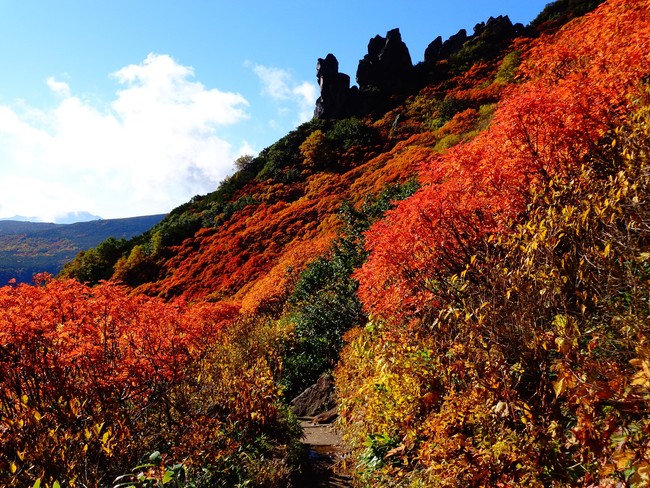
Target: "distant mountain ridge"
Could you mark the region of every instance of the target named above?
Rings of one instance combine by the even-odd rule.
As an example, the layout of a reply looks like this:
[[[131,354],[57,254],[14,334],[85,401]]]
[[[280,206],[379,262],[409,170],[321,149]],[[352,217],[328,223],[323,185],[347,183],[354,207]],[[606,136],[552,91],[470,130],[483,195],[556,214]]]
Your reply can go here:
[[[0,235],[28,233],[40,232],[54,228],[61,224],[38,222],[34,222],[27,220],[0,219]]]
[[[55,275],[59,273],[63,266],[80,252],[89,249],[110,238],[121,239],[129,239],[145,232],[163,219],[165,214],[129,218],[97,220],[64,224],[7,220],[0,220],[0,284],[4,285],[14,278],[18,282],[30,282],[35,273],[46,272]]]
[[[99,220],[103,220],[98,216],[85,211],[73,211],[57,217],[51,222],[46,223],[63,224],[69,224]],[[0,218],[0,221],[14,221],[36,223],[41,223],[44,221],[36,217],[29,217],[18,215],[8,218]]]

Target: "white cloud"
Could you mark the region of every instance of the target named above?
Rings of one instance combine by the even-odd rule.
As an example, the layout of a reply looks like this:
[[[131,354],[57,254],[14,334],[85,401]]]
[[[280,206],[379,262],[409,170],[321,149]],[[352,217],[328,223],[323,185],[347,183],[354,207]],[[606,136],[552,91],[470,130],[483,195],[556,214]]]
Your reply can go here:
[[[287,100],[291,98],[292,90],[288,87],[291,80],[289,72],[279,68],[263,66],[264,65],[254,65],[253,70],[254,72],[263,83],[262,92],[275,100]]]
[[[219,135],[220,128],[238,123],[247,118],[248,102],[242,95],[211,89],[194,80],[192,68],[180,65],[167,55],[150,54],[141,64],[126,66],[112,75],[123,86],[108,106],[100,108],[72,94],[68,84],[49,77],[46,85],[62,100],[51,110],[20,109],[0,105],[0,216],[9,217],[16,213],[50,220],[71,211],[85,210],[106,218],[165,212],[195,195],[212,191],[220,180],[231,172],[233,160],[251,147],[245,143],[238,149]]]
[[[65,82],[60,81],[56,80],[52,77],[47,78],[47,85],[49,86],[53,93],[65,97],[70,96],[70,89],[69,85]]]
[[[288,71],[281,68],[265,66],[248,62],[246,65],[251,67],[262,83],[262,93],[279,103],[278,114],[282,116],[287,113],[297,114],[292,122],[298,124],[308,121],[313,117],[314,106],[317,98],[317,85],[306,81],[298,82],[294,80],[292,74]],[[290,104],[291,109],[287,108],[286,103]],[[278,121],[272,121],[274,125]]]
[[[318,96],[317,91],[317,87],[314,83],[304,82],[299,85],[294,87],[292,91],[297,98],[300,109],[299,116],[302,122],[309,120],[313,117],[315,103]]]

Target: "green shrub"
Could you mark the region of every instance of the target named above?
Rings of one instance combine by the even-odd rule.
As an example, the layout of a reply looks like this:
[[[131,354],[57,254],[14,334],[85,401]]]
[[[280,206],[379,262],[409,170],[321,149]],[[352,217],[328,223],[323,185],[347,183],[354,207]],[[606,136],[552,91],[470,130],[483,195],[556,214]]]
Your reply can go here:
[[[411,195],[418,188],[414,180],[400,185],[389,186],[377,197],[368,199],[358,212],[347,201],[342,205],[339,214],[344,223],[344,234],[335,241],[328,255],[315,260],[302,272],[288,301],[288,319],[294,326],[292,339],[285,344],[282,380],[288,397],[295,395],[316,381],[323,372],[333,369],[343,345],[343,335],[349,328],[365,324],[366,318],[356,292],[359,283],[350,275],[365,262],[365,254],[363,233],[391,207],[393,201],[403,199]]]

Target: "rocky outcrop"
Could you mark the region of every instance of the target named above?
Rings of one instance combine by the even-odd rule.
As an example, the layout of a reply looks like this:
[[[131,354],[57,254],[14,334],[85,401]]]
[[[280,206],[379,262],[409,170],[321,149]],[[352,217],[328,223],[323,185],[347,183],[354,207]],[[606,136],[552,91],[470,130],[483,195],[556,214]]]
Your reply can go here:
[[[314,114],[315,118],[328,119],[338,119],[355,115],[361,115],[371,112],[376,104],[377,91],[383,96],[405,91],[409,88],[413,79],[413,66],[408,48],[402,39],[399,29],[393,29],[384,37],[378,35],[371,39],[368,46],[368,52],[359,63],[356,78],[358,87],[350,87],[350,78],[347,74],[339,72],[338,59],[331,53],[324,58],[319,58],[317,64],[317,77],[320,89],[320,96],[317,100]]]
[[[443,42],[441,36],[439,36],[430,43],[426,49],[424,55],[424,59],[425,63],[431,63],[448,58],[451,54],[460,50],[468,38],[467,33],[465,29],[461,29],[457,34],[451,36],[450,38]]]
[[[465,46],[470,46],[479,42],[498,45],[502,41],[514,38],[514,37],[523,33],[524,28],[522,24],[512,24],[508,16],[499,16],[495,18],[491,16],[487,22],[478,23],[474,27],[472,36],[468,36],[465,29],[458,30],[460,31],[443,42],[440,36],[430,43],[426,49],[424,55],[424,60],[425,64],[431,64],[448,58],[459,51]]]
[[[335,403],[334,380],[331,374],[324,374],[319,377],[316,383],[305,390],[291,401],[291,409],[298,417],[313,417],[321,413],[329,411],[335,408]]]
[[[378,35],[371,39],[368,45],[368,52],[359,63],[356,76],[356,80],[360,90],[364,90],[373,87],[389,93],[402,90],[406,82],[411,78],[413,66],[408,48],[402,39],[399,29],[393,29],[388,32],[385,38]]]
[[[493,58],[513,38],[524,33],[525,29],[521,24],[513,24],[507,16],[499,16],[475,25],[472,35],[468,35],[466,30],[462,29],[445,41],[439,35],[425,50],[424,61],[414,66],[407,46],[403,41],[399,29],[393,29],[387,32],[386,37],[378,35],[369,40],[367,54],[359,62],[356,75],[357,86],[350,87],[350,76],[339,72],[338,60],[332,53],[323,58],[317,60],[317,76],[321,94],[316,103],[314,117],[324,119],[337,119],[353,116],[361,116],[374,112],[382,113],[391,108],[393,100],[403,97],[429,83],[445,79],[456,70],[462,70],[479,60]]]
[[[487,22],[483,22],[475,25],[474,30],[474,36],[480,36],[495,41],[506,40],[514,37],[520,33],[523,28],[523,25],[519,23],[513,25],[508,16],[490,17]]]
[[[338,61],[334,55],[330,53],[324,58],[319,58],[317,64],[317,77],[320,89],[320,97],[316,100],[315,118],[332,119],[342,118],[349,115],[350,109],[349,99],[350,95],[350,76],[344,73],[339,73],[339,65]]]

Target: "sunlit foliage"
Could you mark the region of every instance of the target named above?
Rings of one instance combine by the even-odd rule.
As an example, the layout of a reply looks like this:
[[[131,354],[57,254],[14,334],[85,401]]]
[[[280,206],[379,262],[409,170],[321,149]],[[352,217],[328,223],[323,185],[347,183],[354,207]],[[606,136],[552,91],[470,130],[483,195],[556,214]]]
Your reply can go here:
[[[154,450],[162,451],[167,459],[184,462],[192,474],[201,472],[201,467],[209,467],[213,477],[205,486],[219,486],[215,480],[243,479],[251,479],[255,471],[264,467],[263,459],[278,449],[277,460],[267,467],[279,477],[287,447],[297,435],[282,412],[271,369],[277,361],[264,356],[266,336],[255,336],[254,327],[234,320],[239,307],[219,303],[188,306],[182,303],[169,304],[142,296],[130,297],[123,288],[108,283],[91,288],[74,281],[44,281],[38,286],[0,287],[0,480],[3,486],[30,486],[39,479],[45,487],[57,481],[68,486],[109,486],[115,476],[126,473]],[[237,457],[239,452],[249,452],[246,458]]]
[[[372,316],[368,326],[351,330],[336,374],[344,429],[356,452],[358,480],[374,485],[389,485],[399,479],[406,486],[617,486],[645,486],[649,483],[646,351],[648,328],[648,157],[650,146],[648,99],[641,82],[649,74],[650,12],[644,2],[611,1],[591,15],[572,23],[553,39],[537,44],[523,71],[526,77],[497,108],[489,131],[429,162],[421,174],[422,190],[400,204],[368,232],[369,259],[359,272],[361,298]]]

